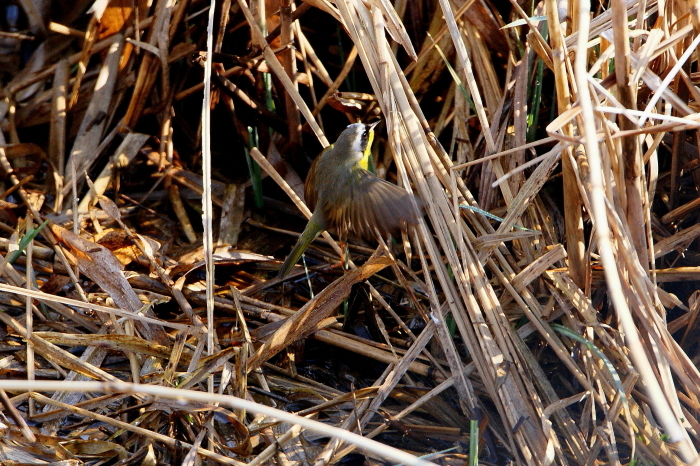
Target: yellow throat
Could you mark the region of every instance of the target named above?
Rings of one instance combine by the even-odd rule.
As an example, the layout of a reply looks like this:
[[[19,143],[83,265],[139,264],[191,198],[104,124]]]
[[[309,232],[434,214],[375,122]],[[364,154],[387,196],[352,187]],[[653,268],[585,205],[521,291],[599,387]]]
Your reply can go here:
[[[373,142],[374,136],[374,131],[372,128],[369,133],[367,145],[364,151],[362,159],[357,163],[360,167],[366,170],[369,170],[369,160],[371,156],[371,147]]]

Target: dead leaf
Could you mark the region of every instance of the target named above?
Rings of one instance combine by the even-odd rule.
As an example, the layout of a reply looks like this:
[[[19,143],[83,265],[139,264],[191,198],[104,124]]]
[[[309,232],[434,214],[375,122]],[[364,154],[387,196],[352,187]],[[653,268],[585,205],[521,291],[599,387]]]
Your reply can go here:
[[[98,380],[119,381],[116,377],[60,348],[55,345],[51,344],[32,333],[31,338],[35,351],[48,361],[91,378]],[[15,319],[3,312],[0,312],[0,321],[13,329],[24,338],[27,338],[27,330]]]
[[[367,279],[392,263],[391,259],[384,257],[373,257],[362,266],[346,274],[331,284],[292,316],[288,318],[269,340],[262,345],[248,363],[247,371],[251,372],[280,351],[309,333],[315,329],[317,323],[329,316],[342,302],[349,295],[352,285]]]
[[[220,445],[236,455],[247,456],[251,453],[252,447],[248,428],[231,412],[221,408],[217,408],[213,414],[213,423],[214,429],[220,438]]]
[[[211,356],[206,357],[199,361],[198,368],[194,373],[188,374],[189,377],[185,379],[184,383],[178,385],[178,388],[186,389],[191,387],[207,378],[211,374],[217,370],[237,353],[240,351],[240,347],[231,347]]]
[[[126,449],[122,446],[112,442],[96,440],[76,440],[62,443],[63,447],[64,447],[73,454],[79,457],[100,458],[107,459],[117,457],[120,459],[125,459],[128,455]]]
[[[80,271],[100,286],[114,301],[119,308],[133,312],[139,312],[143,305],[127,280],[122,273],[122,265],[110,250],[98,244],[83,238],[53,223],[51,229],[57,239],[67,246],[77,262]],[[170,340],[162,327],[137,321],[135,325],[144,338],[161,344],[165,344]],[[156,317],[150,309],[145,313],[151,317]]]
[[[107,248],[114,253],[115,256],[123,266],[125,266],[136,260],[140,254],[138,247],[134,243],[134,242],[123,230],[111,229],[107,229],[96,235],[94,239],[97,243]]]
[[[163,359],[170,359],[172,351],[170,347],[151,342],[139,337],[127,335],[115,334],[110,335],[70,334],[54,332],[34,332],[35,335],[53,344],[73,347],[82,346],[92,346],[152,356]],[[184,352],[182,356],[185,363],[189,362],[191,354]]]

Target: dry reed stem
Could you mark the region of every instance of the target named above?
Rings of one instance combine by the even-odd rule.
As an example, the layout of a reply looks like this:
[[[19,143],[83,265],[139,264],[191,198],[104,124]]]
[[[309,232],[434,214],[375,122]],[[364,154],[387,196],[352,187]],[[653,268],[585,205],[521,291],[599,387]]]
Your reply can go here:
[[[698,128],[696,75],[697,5],[649,0],[612,1],[612,8],[592,14],[588,1],[570,1],[565,26],[553,0],[540,4],[548,18],[548,35],[513,1],[513,18],[496,18],[499,26],[517,17],[526,18],[522,30],[505,30],[504,37],[526,41],[521,51],[511,41],[500,62],[473,18],[485,3],[463,2],[455,12],[449,1],[434,2],[430,32],[414,64],[401,69],[398,48],[415,57],[405,16],[413,5],[396,1],[398,14],[387,0],[306,1],[330,14],[348,34],[354,46],[334,81],[315,41],[290,9],[282,11],[280,39],[300,49],[283,48],[281,65],[258,26],[270,15],[261,2],[240,1],[221,15],[207,51],[223,51],[230,13],[251,35],[263,54],[221,73],[233,80],[234,96],[269,123],[280,120],[248,94],[239,76],[257,80],[259,69],[273,72],[281,81],[287,117],[301,113],[322,145],[328,145],[318,123],[327,101],[360,62],[383,113],[399,184],[416,191],[428,209],[411,243],[422,266],[418,273],[394,261],[395,282],[384,277],[369,289],[376,306],[396,321],[394,332],[379,320],[382,344],[341,332],[334,318],[314,322],[295,312],[289,292],[278,304],[266,303],[281,281],[231,279],[248,295],[214,296],[213,269],[208,269],[208,295],[183,287],[187,278],[152,245],[128,229],[117,206],[104,202],[89,212],[90,221],[75,224],[76,237],[64,234],[70,262],[56,245],[63,269],[50,263],[55,239],[47,229],[45,245],[32,242],[18,264],[4,258],[0,269],[8,285],[0,284],[11,310],[21,302],[23,314],[0,313],[10,333],[27,339],[26,382],[0,381],[4,389],[56,389],[58,385],[32,380],[49,373],[68,382],[86,376],[116,384],[68,385],[93,390],[122,390],[114,375],[154,383],[133,397],[138,401],[171,393],[157,384],[180,386],[179,395],[201,400],[200,383],[216,380],[209,390],[250,397],[257,385],[270,392],[293,377],[318,391],[320,403],[303,414],[339,410],[332,423],[372,437],[403,422],[420,432],[449,437],[471,419],[488,418],[487,434],[519,464],[621,464],[632,459],[653,464],[680,464],[697,459],[700,373],[689,350],[700,305],[661,288],[665,283],[698,280],[700,268],[667,262],[657,271],[655,262],[690,249],[700,230],[683,223],[697,207],[697,200],[680,198],[682,173],[693,173],[693,147],[681,136]],[[213,194],[221,185],[189,171],[176,141],[172,107],[207,86],[185,86],[173,75],[173,62],[197,46],[179,43],[179,25],[196,18],[187,1],[160,0],[138,30],[124,32],[142,55],[140,67],[115,67],[123,53],[116,49],[106,60],[90,59],[119,39],[117,35],[95,42],[94,29],[81,44],[82,53],[16,78],[5,87],[8,139],[18,143],[23,123],[50,120],[51,159],[59,167],[54,190],[67,195],[75,181],[116,136],[119,119],[131,127],[157,114],[156,147],[144,158],[183,188],[176,200],[186,208],[186,192]],[[389,365],[370,389],[336,392],[291,372],[281,379],[267,360],[306,331],[315,331],[313,339]],[[272,444],[256,457],[213,452],[221,440],[212,437],[212,449],[199,446],[214,421],[202,415],[185,443],[188,463],[198,454],[226,464],[265,463],[286,453],[274,443],[294,442],[308,427],[285,430],[261,416],[247,423],[245,413],[262,405],[237,404],[230,418]],[[56,435],[70,413],[94,419],[117,398],[81,402],[82,394],[55,394],[55,400],[21,394],[9,400],[42,425],[42,435]],[[134,243],[159,283],[143,273],[127,282],[118,266],[98,257],[108,252],[85,235],[108,229],[110,215]],[[529,90],[539,59],[556,91],[554,119],[540,122],[550,136],[527,144],[532,113]],[[34,276],[70,274],[78,296],[83,285],[106,292],[120,309],[40,292],[33,285]],[[63,175],[60,146],[70,137],[65,118],[80,115],[78,107],[62,111],[68,85],[80,99],[92,100],[74,151],[91,152],[86,160],[72,156]],[[139,299],[145,289],[173,297],[191,325],[143,316]],[[437,43],[469,88],[469,100],[454,81],[444,88],[437,111],[426,97],[447,69],[433,46]],[[2,162],[37,225],[43,213],[27,179],[8,169],[13,147],[1,147]],[[272,146],[265,156],[255,147],[250,154],[306,215],[310,214],[286,183]],[[430,377],[438,386],[395,410],[386,400],[417,375],[418,384]],[[400,291],[427,326],[414,333],[378,282]],[[549,191],[560,158],[563,166],[565,244]],[[111,88],[97,88],[94,69],[70,78],[65,65],[93,61],[110,70]],[[358,447],[345,439],[323,443],[310,457],[339,460]],[[231,318],[241,326],[240,340],[227,348],[214,345],[214,329]],[[99,420],[171,447],[175,439],[103,415]],[[555,319],[599,348],[611,365],[602,364],[599,353],[555,331]],[[301,319],[309,325],[270,344],[265,333],[294,325]],[[175,402],[164,402],[136,420],[153,423],[164,410],[184,409]],[[446,425],[430,429],[415,420],[420,406]],[[498,227],[463,205],[485,208],[505,218]],[[670,174],[659,161],[662,144],[670,144],[673,155]],[[300,120],[288,119],[289,141],[301,143]],[[437,408],[448,387],[458,394],[450,409]],[[669,195],[668,209],[659,215],[652,203],[662,192]],[[69,262],[81,263],[91,282],[80,283]],[[122,371],[106,371],[107,356],[118,354]],[[133,94],[125,116],[118,104],[126,89]],[[208,305],[207,329],[193,307]],[[11,435],[32,440],[20,421]],[[89,346],[79,358],[60,347]],[[435,135],[450,133],[451,146],[447,152]],[[604,285],[614,305],[614,315],[598,290]],[[298,84],[307,85],[313,96],[306,103]],[[53,89],[39,89],[57,69]],[[388,417],[373,426],[378,410],[387,410]],[[690,312],[679,315],[666,313],[673,305]],[[329,89],[318,101],[315,88],[323,85]],[[670,334],[686,329],[679,345]],[[57,315],[62,328],[45,327]],[[45,117],[32,115],[53,102]],[[9,251],[17,243],[15,238],[1,243]],[[208,209],[206,229],[212,231],[212,212]],[[512,230],[519,225],[542,234]],[[204,205],[223,203],[214,195]],[[192,224],[182,208],[182,225]],[[205,148],[211,131],[204,123]],[[338,255],[343,251],[325,234]],[[151,28],[142,43],[140,29]]]

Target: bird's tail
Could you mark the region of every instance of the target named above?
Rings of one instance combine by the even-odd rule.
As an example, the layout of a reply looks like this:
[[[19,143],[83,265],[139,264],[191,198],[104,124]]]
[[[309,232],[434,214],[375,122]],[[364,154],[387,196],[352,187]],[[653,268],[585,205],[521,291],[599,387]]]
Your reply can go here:
[[[278,273],[278,277],[282,278],[288,274],[314,239],[323,231],[322,225],[312,216],[303,232],[300,236],[296,244],[291,252],[287,257]]]

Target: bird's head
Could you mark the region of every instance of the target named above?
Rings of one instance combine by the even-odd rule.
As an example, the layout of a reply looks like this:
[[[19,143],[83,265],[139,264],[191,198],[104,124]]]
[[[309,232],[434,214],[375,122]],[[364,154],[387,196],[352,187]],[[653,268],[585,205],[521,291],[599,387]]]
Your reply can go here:
[[[342,154],[351,157],[352,163],[356,163],[364,169],[368,169],[369,157],[371,153],[371,147],[374,137],[374,129],[379,122],[379,120],[370,124],[358,123],[349,125],[338,138],[334,146],[335,152],[339,149]]]

